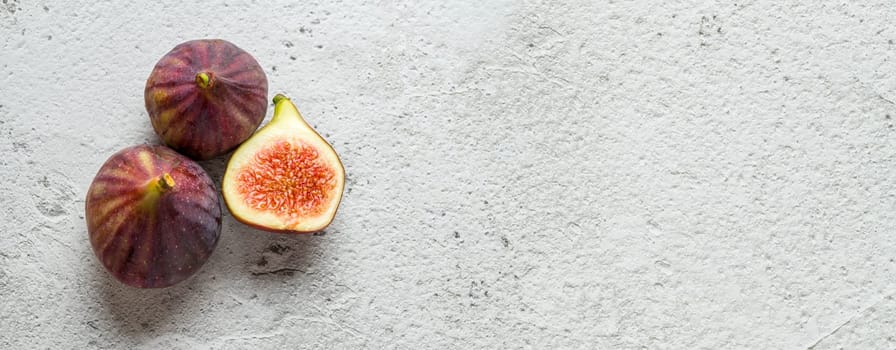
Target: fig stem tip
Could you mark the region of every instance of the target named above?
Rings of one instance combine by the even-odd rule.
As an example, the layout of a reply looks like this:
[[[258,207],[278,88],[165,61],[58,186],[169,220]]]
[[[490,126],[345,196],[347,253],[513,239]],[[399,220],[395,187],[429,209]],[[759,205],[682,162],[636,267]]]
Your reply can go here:
[[[276,104],[283,100],[289,100],[289,98],[283,94],[278,93],[278,94],[275,95],[273,99],[274,104]]]
[[[163,192],[168,190],[174,187],[175,183],[172,177],[169,173],[165,173],[159,177],[158,183],[159,189]]]
[[[199,72],[201,73],[196,74],[195,81],[198,86],[202,89],[205,89],[211,86],[212,82],[211,83],[211,78],[208,73],[204,72]]]

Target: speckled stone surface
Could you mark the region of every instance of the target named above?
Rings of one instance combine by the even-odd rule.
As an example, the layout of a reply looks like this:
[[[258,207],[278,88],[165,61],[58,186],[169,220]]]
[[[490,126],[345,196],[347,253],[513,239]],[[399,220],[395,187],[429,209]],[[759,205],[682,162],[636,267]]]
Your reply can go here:
[[[896,25],[896,9],[890,1],[833,2],[789,1],[722,2],[692,1],[336,1],[276,3],[249,0],[152,2],[3,0],[0,9],[0,253],[0,349],[55,348],[499,349],[896,349]],[[348,173],[347,193],[334,223],[323,235],[291,237],[250,230],[225,213],[221,242],[207,264],[191,279],[165,290],[136,290],[116,282],[95,259],[88,242],[83,214],[85,192],[104,159],[128,145],[157,142],[143,105],[143,85],[156,60],[181,41],[211,37],[228,39],[254,55],[268,73],[271,94],[284,91],[341,155]],[[219,184],[226,159],[201,162]]]

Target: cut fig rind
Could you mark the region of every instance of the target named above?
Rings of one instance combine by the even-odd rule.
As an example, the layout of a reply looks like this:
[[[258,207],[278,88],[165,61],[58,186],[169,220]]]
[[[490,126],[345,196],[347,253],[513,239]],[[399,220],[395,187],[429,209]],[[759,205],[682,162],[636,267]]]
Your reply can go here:
[[[228,207],[237,218],[254,226],[267,228],[276,231],[314,232],[324,228],[331,221],[340,201],[344,175],[341,164],[338,160],[328,156],[328,152],[317,151],[317,157],[314,161],[317,168],[326,168],[327,179],[323,179],[327,184],[320,189],[325,192],[323,200],[315,206],[313,210],[303,210],[299,207],[288,208],[284,211],[277,208],[261,208],[252,204],[253,200],[245,189],[246,185],[243,178],[250,174],[254,167],[260,167],[257,163],[259,154],[268,151],[273,146],[283,143],[296,148],[306,147],[320,150],[321,144],[316,145],[291,135],[276,135],[279,133],[273,133],[266,135],[259,135],[267,141],[255,152],[235,153],[228,165],[228,170],[224,180],[232,185],[223,186]],[[293,173],[299,173],[306,169],[295,169]],[[295,215],[284,215],[288,213]]]
[[[290,100],[279,94],[275,99],[275,110],[274,117],[270,123],[262,128],[239,147],[232,156],[225,172],[222,188],[223,195],[228,208],[237,220],[253,227],[274,232],[310,233],[322,230],[332,222],[342,198],[345,174],[343,166],[335,151],[311,126],[307,124]],[[332,176],[332,186],[327,186],[326,200],[315,210],[302,211],[298,208],[292,211],[293,215],[284,215],[284,211],[261,208],[252,205],[253,200],[247,198],[247,191],[241,187],[240,175],[258,166],[259,154],[265,152],[279,143],[287,143],[297,149],[308,147],[315,149],[314,166],[326,167],[328,176]],[[292,172],[298,173],[309,169],[293,169]]]

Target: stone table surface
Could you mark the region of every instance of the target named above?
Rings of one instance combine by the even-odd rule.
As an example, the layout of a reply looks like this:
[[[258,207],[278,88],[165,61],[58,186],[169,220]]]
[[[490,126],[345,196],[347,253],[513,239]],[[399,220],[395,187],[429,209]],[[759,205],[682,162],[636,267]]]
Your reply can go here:
[[[0,348],[427,349],[895,349],[896,331],[896,11],[892,1],[821,2],[807,1],[351,1],[271,2],[250,0],[190,1],[86,1],[2,0],[0,7],[0,249]],[[139,143],[157,143],[143,104],[143,84],[156,61],[176,44],[195,38],[225,38],[253,54],[264,67],[273,93],[286,92],[342,156],[348,174],[346,194],[334,223],[321,235],[288,236],[252,230],[225,213],[220,244],[206,265],[193,278],[168,289],[137,290],[118,283],[99,265],[86,238],[84,194],[102,162],[119,149]],[[201,163],[219,184],[227,156]]]

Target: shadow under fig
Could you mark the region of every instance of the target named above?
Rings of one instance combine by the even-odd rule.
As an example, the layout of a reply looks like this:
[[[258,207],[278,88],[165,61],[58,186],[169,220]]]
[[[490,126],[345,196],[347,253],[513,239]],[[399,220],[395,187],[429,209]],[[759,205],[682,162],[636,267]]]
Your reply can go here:
[[[300,274],[305,274],[313,269],[314,263],[319,258],[321,253],[319,249],[320,239],[310,235],[302,235],[291,237],[269,237],[264,240],[266,244],[262,249],[260,256],[253,263],[248,270],[253,277],[263,277],[267,278],[278,276],[290,277]]]
[[[314,267],[326,250],[321,245],[326,232],[315,234],[277,234],[254,229],[236,221],[230,214],[220,195],[220,188],[229,155],[199,163],[206,169],[215,184],[222,206],[222,230],[220,239],[214,253],[197,274],[173,286],[157,289],[143,289],[131,287],[117,281],[95,260],[91,265],[94,293],[104,300],[100,303],[111,324],[88,324],[100,332],[112,332],[139,342],[148,341],[167,330],[199,316],[203,305],[207,305],[218,285],[238,285],[240,280],[247,280],[254,285],[254,292],[264,294],[266,286],[273,288],[273,284],[299,283]]]
[[[137,341],[150,339],[161,329],[186,317],[191,317],[191,313],[199,308],[204,280],[192,277],[176,285],[165,288],[143,289],[128,286],[114,279],[97,261],[94,265],[94,285],[97,289],[97,295],[103,296],[102,306],[109,318],[111,328],[107,330]]]

